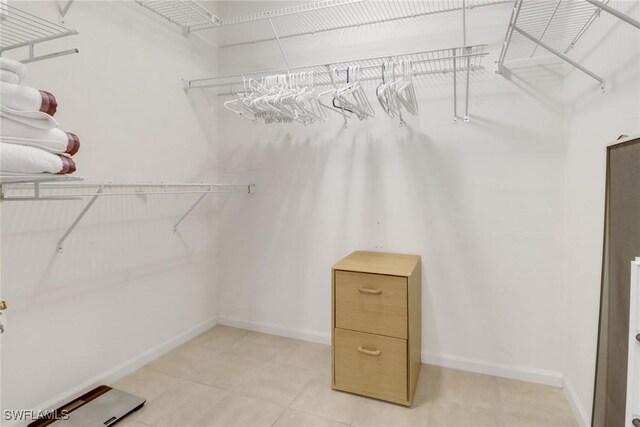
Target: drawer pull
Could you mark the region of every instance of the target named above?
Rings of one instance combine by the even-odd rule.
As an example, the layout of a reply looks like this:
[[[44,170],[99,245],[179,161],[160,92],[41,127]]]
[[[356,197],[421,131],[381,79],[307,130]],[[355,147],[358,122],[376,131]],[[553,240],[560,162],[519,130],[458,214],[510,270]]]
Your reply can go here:
[[[359,289],[358,289],[360,293],[375,295],[379,295],[382,294],[382,290],[378,289],[369,289],[360,287]]]
[[[359,346],[358,349],[358,351],[364,354],[370,355],[373,356],[379,356],[381,355],[381,351],[378,349],[374,350],[370,350],[362,347],[363,346]]]

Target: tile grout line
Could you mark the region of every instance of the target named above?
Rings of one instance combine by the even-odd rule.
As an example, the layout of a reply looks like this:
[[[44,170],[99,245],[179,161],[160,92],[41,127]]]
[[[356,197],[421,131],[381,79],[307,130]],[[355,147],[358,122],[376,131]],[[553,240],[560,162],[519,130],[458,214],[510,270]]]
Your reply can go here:
[[[351,419],[346,423],[292,407],[293,403],[299,398],[316,378],[326,375],[326,369],[318,369],[300,366],[290,363],[285,363],[277,361],[278,356],[282,354],[291,344],[305,341],[287,337],[285,342],[277,348],[275,352],[266,359],[260,359],[242,353],[243,356],[258,361],[252,371],[236,385],[227,390],[189,378],[149,366],[153,361],[139,368],[169,376],[178,380],[175,385],[149,400],[150,403],[169,392],[174,388],[189,382],[201,385],[227,393],[220,401],[222,401],[233,395],[248,397],[238,393],[238,389],[253,378],[270,362],[288,368],[295,368],[307,371],[312,374],[287,405],[280,406],[282,410],[271,426],[273,427],[281,419],[288,410],[315,417],[343,425],[354,427],[357,420],[358,413],[366,402],[366,398],[362,398],[353,412]],[[442,398],[444,403],[460,404],[483,410],[492,411],[497,418],[497,427],[506,427],[506,416],[519,414],[509,412],[505,405],[504,397],[512,395],[505,392],[500,378],[489,375],[496,382],[497,394],[496,407],[465,403],[453,398]],[[216,355],[231,354],[231,349],[248,335],[245,334],[223,350],[211,348],[201,344],[210,340],[199,343],[187,342],[176,348],[177,349],[183,346],[192,346],[205,349]],[[294,351],[284,360],[299,360],[301,355]],[[274,402],[258,397],[251,397],[256,400],[273,404]],[[428,413],[427,422],[433,417],[431,408]],[[535,421],[535,417],[523,414],[525,418]],[[210,358],[202,359],[198,358],[198,362],[206,362]],[[276,335],[254,332],[261,335],[272,336]],[[434,402],[431,398],[429,404],[432,409]],[[135,420],[143,425],[149,425],[141,421]],[[210,359],[215,362],[215,358]]]

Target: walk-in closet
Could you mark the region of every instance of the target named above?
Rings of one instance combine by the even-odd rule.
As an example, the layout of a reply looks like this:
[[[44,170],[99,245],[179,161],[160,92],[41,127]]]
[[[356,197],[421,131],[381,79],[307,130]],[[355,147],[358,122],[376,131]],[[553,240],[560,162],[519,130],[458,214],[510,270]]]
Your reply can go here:
[[[640,0],[0,0],[0,426],[14,427],[640,427]]]

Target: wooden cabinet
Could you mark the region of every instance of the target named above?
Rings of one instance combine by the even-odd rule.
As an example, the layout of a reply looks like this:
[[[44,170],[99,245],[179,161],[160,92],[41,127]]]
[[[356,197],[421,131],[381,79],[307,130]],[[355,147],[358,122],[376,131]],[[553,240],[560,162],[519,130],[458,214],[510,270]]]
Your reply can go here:
[[[411,405],[421,364],[421,265],[420,256],[356,251],[334,265],[332,273],[332,343],[333,347],[332,384],[334,389],[350,392],[405,405]]]

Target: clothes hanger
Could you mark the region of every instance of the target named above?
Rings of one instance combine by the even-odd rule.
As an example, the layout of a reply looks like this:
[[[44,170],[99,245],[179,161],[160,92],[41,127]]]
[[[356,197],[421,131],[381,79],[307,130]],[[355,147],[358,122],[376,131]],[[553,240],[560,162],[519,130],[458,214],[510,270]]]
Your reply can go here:
[[[360,82],[361,76],[361,66],[354,66],[347,69],[351,82],[346,86],[338,91],[336,98],[338,98],[342,107],[348,109],[356,115],[361,120],[375,116],[375,112],[372,107],[364,90]]]
[[[336,99],[336,96],[338,89],[336,87],[321,93],[318,96],[320,106],[324,108],[342,115],[345,122],[345,127],[347,126],[348,120],[351,116],[352,112],[343,108]],[[335,86],[335,82],[338,78],[338,71],[334,66],[330,71],[330,77],[332,82]],[[326,104],[319,100],[324,96],[331,94],[331,104]],[[349,80],[349,72],[347,68],[347,84]]]
[[[408,112],[414,115],[418,114],[418,105],[414,85],[412,79],[412,63],[409,59],[401,62],[401,69],[402,79],[397,89],[397,98],[402,104]]]

